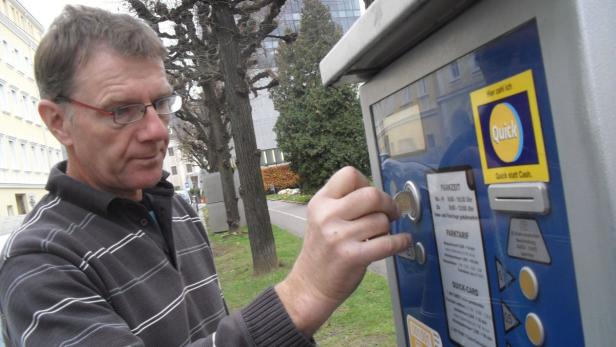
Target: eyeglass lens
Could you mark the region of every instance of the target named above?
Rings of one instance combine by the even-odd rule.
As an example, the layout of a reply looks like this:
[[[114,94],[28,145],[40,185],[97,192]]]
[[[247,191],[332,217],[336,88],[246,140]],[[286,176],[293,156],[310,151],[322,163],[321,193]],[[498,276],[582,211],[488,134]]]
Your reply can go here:
[[[138,121],[140,119],[144,116],[146,109],[146,105],[142,104],[134,104],[120,107],[113,111],[115,122],[122,124],[126,124]],[[181,108],[181,97],[177,95],[172,95],[157,100],[153,102],[152,106],[160,116],[166,116],[176,112]]]

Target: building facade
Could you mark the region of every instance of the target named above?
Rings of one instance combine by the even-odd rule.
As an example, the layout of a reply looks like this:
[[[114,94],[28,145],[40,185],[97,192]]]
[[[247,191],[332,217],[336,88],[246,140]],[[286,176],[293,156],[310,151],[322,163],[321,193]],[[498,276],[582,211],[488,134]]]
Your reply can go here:
[[[24,214],[30,211],[34,205],[46,192],[44,188],[51,167],[63,159],[62,149],[60,144],[47,129],[38,115],[37,111],[39,96],[33,73],[33,63],[35,50],[44,30],[41,24],[16,0],[0,0],[0,178],[0,217]]]
[[[278,148],[274,127],[279,114],[275,109],[272,101],[267,90],[260,90],[256,96],[251,95],[252,114],[257,146],[261,151],[261,165],[266,166],[279,164],[285,161],[284,154]],[[320,0],[324,5],[328,6],[334,22],[340,26],[344,34],[361,14],[360,0]],[[298,32],[300,27],[303,0],[287,0],[277,19],[279,26],[271,35],[283,35],[288,32]],[[275,70],[275,53],[278,46],[278,39],[267,38],[263,43],[257,58],[258,63],[255,73],[261,70],[270,68]]]
[[[164,170],[170,173],[170,174],[167,180],[173,184],[175,190],[188,190],[194,188],[200,188],[202,183],[201,168],[186,158],[181,149],[180,144],[172,127],[169,127],[170,139],[163,165]]]

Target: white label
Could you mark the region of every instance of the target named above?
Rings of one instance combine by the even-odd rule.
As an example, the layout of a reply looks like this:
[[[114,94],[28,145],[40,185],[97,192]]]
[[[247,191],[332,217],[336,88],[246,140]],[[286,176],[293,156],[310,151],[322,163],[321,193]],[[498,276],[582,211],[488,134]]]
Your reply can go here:
[[[442,347],[442,342],[440,336],[437,331],[436,331],[417,319],[410,315],[407,315],[407,328],[409,336],[409,342],[411,347]]]
[[[536,221],[531,219],[521,219],[513,218],[511,219],[508,243],[508,255],[514,257],[546,264],[551,263],[551,258],[549,254],[544,240]]]
[[[427,174],[427,179],[440,267],[450,338],[462,346],[496,346],[493,318],[484,251],[475,192],[468,187],[465,171]]]

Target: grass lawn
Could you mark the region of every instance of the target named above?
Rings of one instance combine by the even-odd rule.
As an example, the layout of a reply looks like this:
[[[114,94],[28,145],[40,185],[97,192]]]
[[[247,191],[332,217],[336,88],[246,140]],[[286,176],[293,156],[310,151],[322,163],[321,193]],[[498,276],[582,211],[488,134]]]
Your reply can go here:
[[[362,283],[355,293],[346,301],[322,327],[315,336],[317,342],[321,347],[356,346],[362,347],[383,346],[396,346],[395,334],[390,297],[386,280],[382,277],[368,272]],[[290,269],[301,247],[302,240],[274,226],[274,233],[280,266],[278,270],[272,273],[258,277],[253,275],[249,242],[247,234],[235,235],[212,235],[211,239],[220,279],[225,297],[231,310],[236,310],[247,304],[263,290],[283,279]]]
[[[307,204],[313,196],[313,194],[298,194],[294,195],[276,194],[270,194],[265,197],[269,200],[278,200],[294,202],[298,203]]]

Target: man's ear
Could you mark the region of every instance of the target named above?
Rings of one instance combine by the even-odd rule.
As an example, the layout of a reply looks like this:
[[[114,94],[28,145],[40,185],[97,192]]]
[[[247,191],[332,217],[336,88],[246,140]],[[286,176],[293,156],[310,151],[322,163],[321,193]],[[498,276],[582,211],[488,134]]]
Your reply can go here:
[[[46,125],[47,127],[59,142],[66,146],[70,146],[73,142],[71,130],[71,120],[67,110],[59,104],[49,100],[44,99],[39,102],[38,109],[39,114],[42,120]]]

